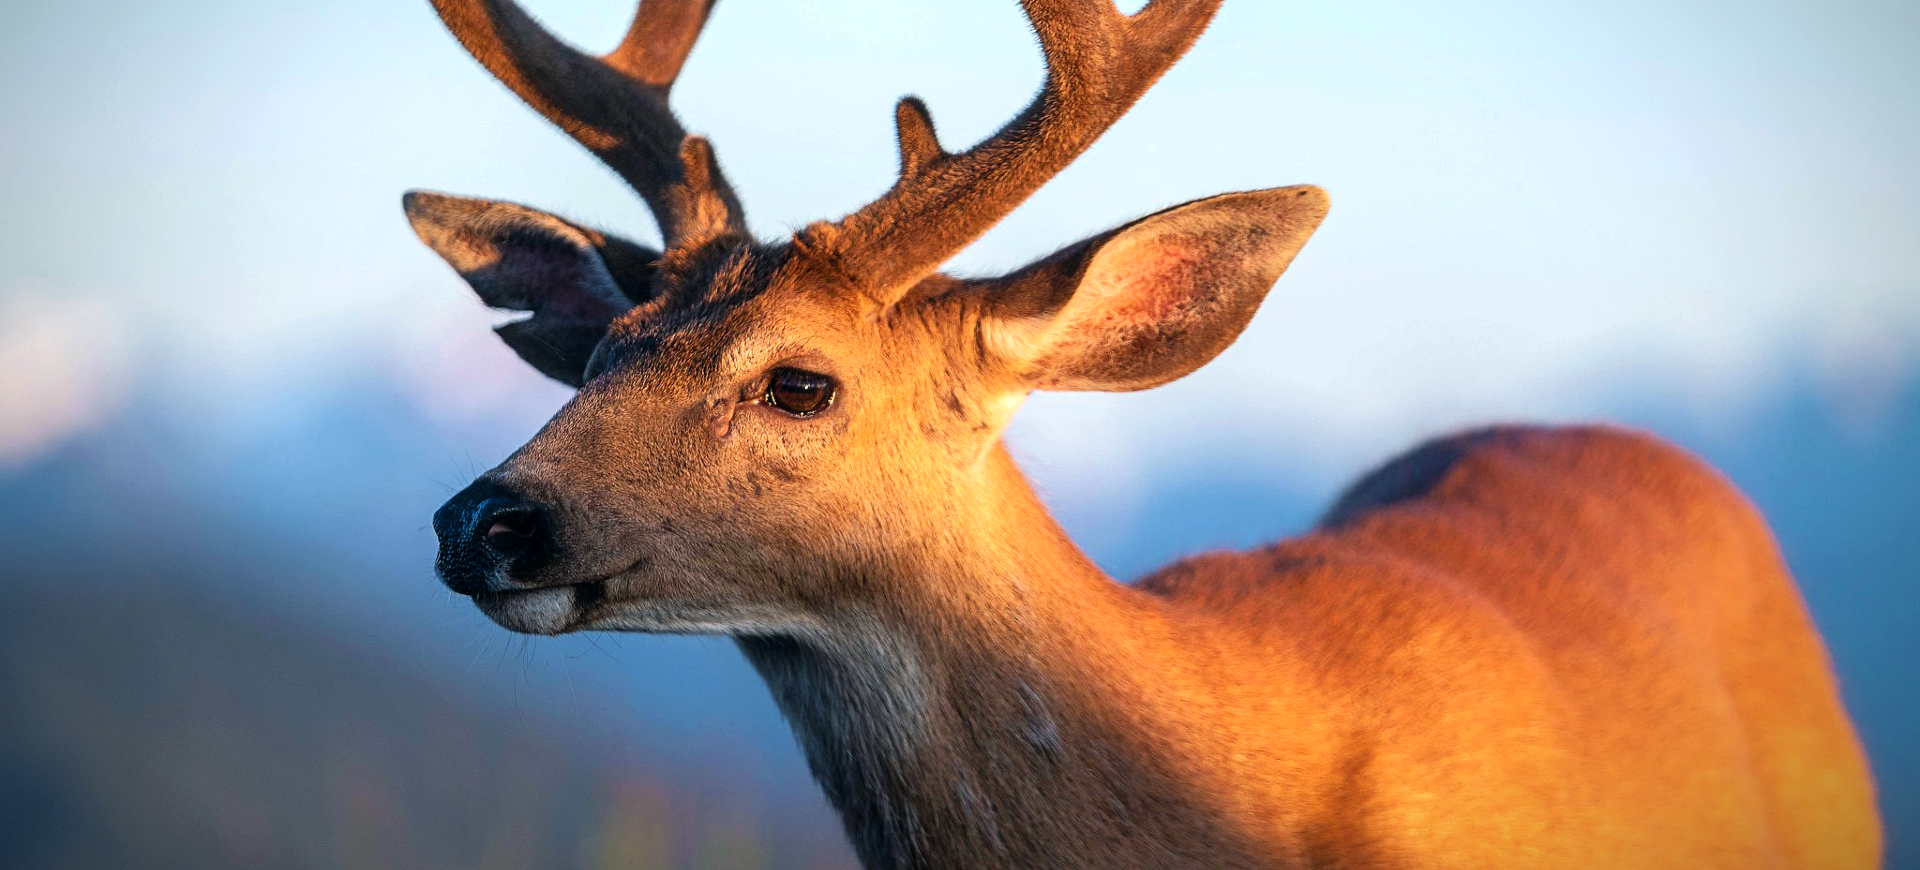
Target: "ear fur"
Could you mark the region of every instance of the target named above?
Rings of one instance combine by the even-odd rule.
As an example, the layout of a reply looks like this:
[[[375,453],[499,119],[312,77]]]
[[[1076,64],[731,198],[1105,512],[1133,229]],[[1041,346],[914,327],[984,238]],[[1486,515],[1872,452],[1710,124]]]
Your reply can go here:
[[[1320,187],[1298,186],[1215,196],[1172,208],[1077,244],[1005,278],[987,282],[989,334],[997,351],[1037,389],[1127,391],[1159,386],[1190,373],[1219,354],[1240,334],[1269,290],[1326,215],[1329,201]]]
[[[418,236],[460,274],[489,307],[531,312],[533,316],[498,327],[496,331],[525,361],[547,376],[576,387],[583,383],[586,364],[613,319],[648,297],[657,252],[574,224],[547,213],[511,203],[414,191],[403,196],[404,210]]]

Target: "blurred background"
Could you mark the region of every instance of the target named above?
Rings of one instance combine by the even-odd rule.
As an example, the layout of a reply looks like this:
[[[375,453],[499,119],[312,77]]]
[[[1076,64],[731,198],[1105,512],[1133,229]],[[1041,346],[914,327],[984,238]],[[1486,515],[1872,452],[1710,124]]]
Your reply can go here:
[[[499,630],[431,577],[433,507],[528,437],[567,395],[520,364],[486,329],[496,318],[407,229],[397,197],[411,186],[524,201],[645,240],[658,239],[642,207],[598,163],[495,85],[446,35],[424,0],[90,2],[0,6],[0,370],[0,866],[53,867],[849,867],[852,859],[765,691],[727,641],[602,635],[530,640]],[[1920,598],[1920,6],[1905,0],[1618,0],[1608,3],[1231,1],[1193,53],[1088,155],[956,263],[966,273],[1000,271],[1139,214],[1219,191],[1313,181],[1332,191],[1335,211],[1236,347],[1203,372],[1151,394],[1038,396],[1008,437],[1082,545],[1123,579],[1178,555],[1301,532],[1340,484],[1424,436],[1483,421],[1609,419],[1647,427],[1706,456],[1744,487],[1770,517],[1830,646],[1879,775],[1894,867],[1920,867],[1920,774],[1912,618]],[[953,146],[984,136],[1021,107],[1040,81],[1039,57],[1013,0],[726,0],[675,91],[688,126],[712,135],[762,237],[851,210],[892,183],[891,102],[908,91],[927,98]],[[567,38],[601,50],[625,31],[626,0],[534,0],[531,9]]]

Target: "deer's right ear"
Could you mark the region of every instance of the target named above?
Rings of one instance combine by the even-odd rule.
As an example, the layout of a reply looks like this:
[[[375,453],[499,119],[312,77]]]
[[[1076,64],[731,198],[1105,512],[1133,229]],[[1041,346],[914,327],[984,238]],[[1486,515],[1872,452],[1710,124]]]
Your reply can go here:
[[[648,298],[658,253],[622,239],[578,226],[553,215],[511,203],[414,191],[403,196],[403,207],[417,235],[470,284],[485,304],[498,309],[531,312],[533,316],[497,327],[498,335],[530,365],[553,379],[578,387],[584,384],[586,364],[614,318]]]
[[[1221,352],[1240,334],[1271,287],[1328,213],[1327,195],[1317,187],[1299,186],[1221,195],[1178,206],[1086,240],[1004,278],[970,282],[992,300],[983,323],[993,350],[1038,389],[1128,391],[1160,385],[1192,372]]]

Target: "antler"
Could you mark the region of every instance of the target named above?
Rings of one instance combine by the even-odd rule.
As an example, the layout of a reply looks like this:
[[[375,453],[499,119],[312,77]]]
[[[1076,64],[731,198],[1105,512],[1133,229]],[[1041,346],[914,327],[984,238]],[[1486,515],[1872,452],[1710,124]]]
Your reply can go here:
[[[927,106],[914,96],[901,99],[896,112],[902,166],[897,183],[877,200],[835,224],[819,223],[804,229],[797,240],[802,250],[824,259],[861,290],[888,304],[997,222],[1081,154],[1130,107],[1191,46],[1210,21],[1222,0],[1155,0],[1132,17],[1119,12],[1111,0],[1021,0],[1039,39],[1047,65],[1046,84],[1024,111],[993,136],[961,154],[947,153],[939,144]]]
[[[689,137],[668,106],[669,93],[716,0],[642,0],[622,44],[603,57],[589,56],[561,42],[510,0],[432,0],[437,13],[469,53],[514,93],[593,152],[641,194],[656,217],[668,248],[694,244],[724,232],[746,232],[738,199],[721,174],[710,145],[700,137]]]

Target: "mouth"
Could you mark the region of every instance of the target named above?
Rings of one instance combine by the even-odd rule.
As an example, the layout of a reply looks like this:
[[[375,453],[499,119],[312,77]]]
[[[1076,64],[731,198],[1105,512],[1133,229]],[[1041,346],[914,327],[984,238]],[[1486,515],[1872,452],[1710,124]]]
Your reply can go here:
[[[607,579],[530,589],[478,592],[471,596],[475,605],[487,616],[500,626],[516,632],[541,635],[556,635],[573,630],[588,618],[607,598]]]

